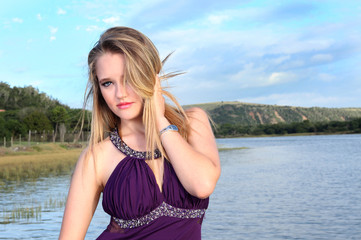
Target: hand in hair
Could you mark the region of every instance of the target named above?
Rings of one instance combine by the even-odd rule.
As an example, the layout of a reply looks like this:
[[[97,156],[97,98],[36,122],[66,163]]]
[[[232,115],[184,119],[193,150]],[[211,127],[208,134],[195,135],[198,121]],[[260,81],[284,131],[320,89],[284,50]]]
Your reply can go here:
[[[156,77],[156,81],[154,86],[153,101],[155,108],[155,112],[157,125],[158,131],[159,131],[170,124],[169,122],[165,117],[165,102],[164,98],[162,94],[162,89],[159,76],[157,75]]]

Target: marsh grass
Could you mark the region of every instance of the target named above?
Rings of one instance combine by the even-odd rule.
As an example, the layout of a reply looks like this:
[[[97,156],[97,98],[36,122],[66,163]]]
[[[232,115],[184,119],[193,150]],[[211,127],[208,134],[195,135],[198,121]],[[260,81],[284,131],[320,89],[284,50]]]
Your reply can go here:
[[[69,148],[62,146],[59,144],[41,144],[25,148],[20,151],[2,150],[3,154],[0,158],[0,188],[6,188],[8,182],[16,182],[36,180],[40,177],[57,176],[57,175],[68,174],[73,168],[83,148]]]
[[[247,147],[235,147],[229,148],[223,147],[219,147],[218,150],[220,151],[224,151],[237,150],[250,149]]]
[[[0,193],[11,192],[15,189],[17,185],[24,182],[37,184],[39,178],[55,176],[71,173],[82,150],[82,145],[58,144],[50,144],[39,144],[28,147],[20,146],[16,146],[12,148],[0,148]],[[66,196],[60,196],[55,198],[51,197],[42,203],[35,201],[25,202],[20,204],[16,203],[4,206],[0,215],[0,224],[8,224],[23,220],[28,221],[41,221],[41,215],[45,212],[50,212],[58,208],[64,208],[66,201]]]
[[[54,199],[51,197],[48,199],[42,204],[35,204],[33,203],[31,207],[26,207],[18,205],[13,205],[11,209],[4,209],[2,212],[2,216],[0,222],[0,224],[8,224],[16,222],[22,220],[30,221],[36,219],[34,220],[39,221],[41,220],[42,212],[53,211],[56,209],[60,208],[64,208],[64,207],[66,203],[66,196],[64,196],[58,199]]]

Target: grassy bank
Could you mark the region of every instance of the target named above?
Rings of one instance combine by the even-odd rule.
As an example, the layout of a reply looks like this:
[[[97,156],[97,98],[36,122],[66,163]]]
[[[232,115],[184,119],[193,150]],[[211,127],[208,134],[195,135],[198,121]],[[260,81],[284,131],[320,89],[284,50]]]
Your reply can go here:
[[[296,133],[276,134],[242,134],[226,135],[218,136],[216,137],[221,139],[224,138],[248,138],[267,137],[279,137],[298,136],[305,136],[324,135],[333,135],[352,134],[361,134],[357,132],[343,131],[339,131],[341,132],[319,132],[313,133],[315,132],[301,133]]]
[[[40,177],[42,177],[67,173],[72,170],[83,148],[79,145],[70,145],[54,144],[41,144],[29,147],[13,147],[12,149],[6,148],[0,148],[0,185],[5,185],[9,181],[35,180]]]

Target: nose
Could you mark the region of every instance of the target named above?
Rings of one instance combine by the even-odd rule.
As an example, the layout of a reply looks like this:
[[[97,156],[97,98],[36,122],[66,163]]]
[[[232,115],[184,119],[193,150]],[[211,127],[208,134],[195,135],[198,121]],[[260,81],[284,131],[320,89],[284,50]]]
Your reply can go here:
[[[126,88],[123,83],[120,83],[115,86],[117,86],[116,89],[116,97],[120,99],[124,98],[128,95],[127,94]]]

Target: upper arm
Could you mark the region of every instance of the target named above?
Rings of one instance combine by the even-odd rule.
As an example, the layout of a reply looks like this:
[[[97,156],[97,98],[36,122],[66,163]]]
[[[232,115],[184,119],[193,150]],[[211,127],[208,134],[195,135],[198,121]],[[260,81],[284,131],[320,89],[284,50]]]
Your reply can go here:
[[[194,150],[200,153],[210,159],[216,168],[220,171],[220,163],[217,145],[215,139],[212,129],[207,113],[203,110],[199,108],[191,108],[186,111],[187,115],[189,119],[189,127],[190,127],[188,135],[188,143],[192,146]]]
[[[101,185],[98,179],[96,172],[95,162],[91,153],[84,151],[81,155],[78,161],[73,174],[69,191],[63,219],[63,221],[59,239],[84,239],[87,230],[98,203],[101,190]]]

